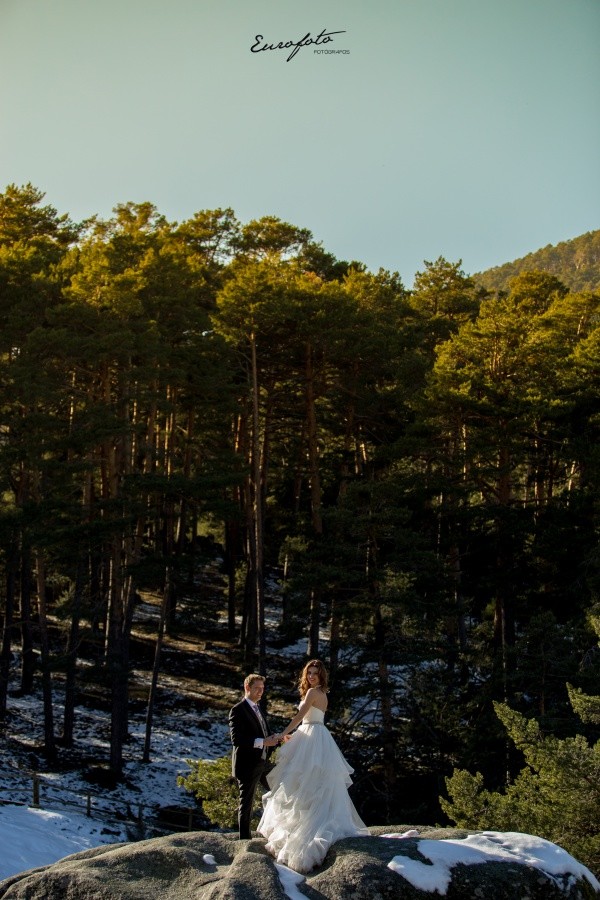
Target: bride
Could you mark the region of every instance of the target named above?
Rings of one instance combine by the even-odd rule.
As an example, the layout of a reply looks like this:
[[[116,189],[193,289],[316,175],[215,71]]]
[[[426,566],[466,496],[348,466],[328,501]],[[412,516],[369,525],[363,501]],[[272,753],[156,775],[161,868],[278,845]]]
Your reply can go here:
[[[262,796],[264,809],[257,831],[267,838],[266,848],[279,862],[305,874],[322,862],[331,844],[344,837],[370,834],[360,818],[347,792],[353,770],[344,758],[324,723],[324,715],[327,708],[328,677],[323,662],[312,659],[304,668],[299,680],[301,701],[298,712],[280,735],[285,742],[279,751],[276,765],[266,777],[271,791]]]

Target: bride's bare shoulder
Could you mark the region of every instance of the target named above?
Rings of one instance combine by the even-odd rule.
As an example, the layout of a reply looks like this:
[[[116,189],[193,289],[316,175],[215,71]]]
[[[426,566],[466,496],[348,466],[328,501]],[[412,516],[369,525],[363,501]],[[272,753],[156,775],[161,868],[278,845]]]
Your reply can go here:
[[[327,710],[328,701],[327,696],[320,687],[313,687],[308,690],[304,698],[304,702],[306,702],[312,706],[315,706],[323,711]]]

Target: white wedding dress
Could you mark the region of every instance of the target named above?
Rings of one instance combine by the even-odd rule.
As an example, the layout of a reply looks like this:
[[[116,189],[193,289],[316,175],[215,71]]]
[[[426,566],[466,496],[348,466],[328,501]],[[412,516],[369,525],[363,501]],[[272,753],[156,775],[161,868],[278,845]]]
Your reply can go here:
[[[268,839],[266,848],[279,862],[297,871],[306,873],[322,862],[331,844],[345,836],[369,836],[369,831],[360,818],[348,794],[353,769],[346,761],[324,723],[324,712],[312,706],[289,741],[280,747],[276,765],[267,777],[271,790],[263,796],[264,811],[257,830]]]

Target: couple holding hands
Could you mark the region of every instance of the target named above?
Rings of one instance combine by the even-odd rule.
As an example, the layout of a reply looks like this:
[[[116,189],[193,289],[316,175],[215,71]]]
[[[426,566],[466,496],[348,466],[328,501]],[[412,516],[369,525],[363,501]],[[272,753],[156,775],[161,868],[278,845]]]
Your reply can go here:
[[[232,771],[238,783],[240,794],[238,814],[240,840],[251,838],[250,823],[256,788],[260,782],[267,791],[263,796],[263,813],[257,831],[267,838],[266,849],[280,862],[299,872],[307,872],[322,862],[331,844],[343,837],[369,834],[348,795],[352,771],[323,722],[327,706],[328,678],[326,668],[320,660],[312,660],[305,665],[299,680],[300,702],[298,712],[281,734],[271,734],[259,704],[264,690],[264,676],[249,674],[244,682],[245,697],[231,709],[229,716],[230,735],[233,746]],[[269,772],[268,757],[277,744],[281,744],[276,764]]]

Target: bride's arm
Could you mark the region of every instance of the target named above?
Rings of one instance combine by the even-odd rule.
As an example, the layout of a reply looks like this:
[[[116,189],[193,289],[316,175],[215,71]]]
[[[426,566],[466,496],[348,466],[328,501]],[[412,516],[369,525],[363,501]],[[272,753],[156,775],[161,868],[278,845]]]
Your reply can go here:
[[[298,713],[296,714],[280,735],[284,739],[289,736],[290,732],[294,730],[302,721],[308,711],[314,703],[316,688],[310,688],[304,698],[299,707]]]

